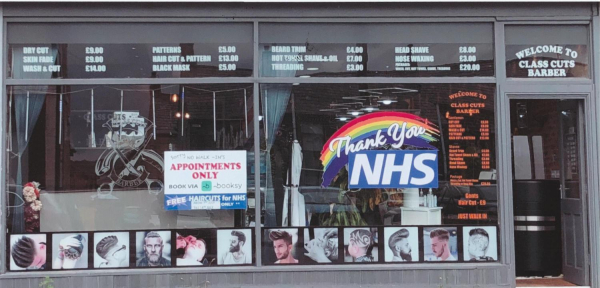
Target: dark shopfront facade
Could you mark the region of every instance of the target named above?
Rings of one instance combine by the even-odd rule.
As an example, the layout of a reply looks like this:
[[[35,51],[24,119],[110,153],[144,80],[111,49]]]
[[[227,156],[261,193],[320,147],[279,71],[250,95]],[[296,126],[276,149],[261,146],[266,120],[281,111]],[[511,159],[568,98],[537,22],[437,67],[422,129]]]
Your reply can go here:
[[[449,287],[516,287],[516,277],[551,276],[581,286],[600,287],[598,140],[598,54],[600,22],[597,3],[376,3],[130,3],[22,3],[3,3],[0,9],[3,21],[1,144],[2,219],[0,287],[38,287],[48,275],[57,287]]]

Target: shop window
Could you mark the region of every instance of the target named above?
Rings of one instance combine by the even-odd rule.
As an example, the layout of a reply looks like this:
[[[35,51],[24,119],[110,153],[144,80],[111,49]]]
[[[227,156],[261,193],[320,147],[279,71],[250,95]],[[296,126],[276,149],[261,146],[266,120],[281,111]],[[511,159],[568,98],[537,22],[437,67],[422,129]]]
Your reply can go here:
[[[8,78],[18,79],[95,78],[180,78],[203,77],[245,77],[252,76],[253,58],[253,27],[251,23],[180,23],[174,24],[124,23],[80,23],[76,25],[60,23],[22,23],[8,25]]]
[[[536,79],[545,78],[590,78],[590,60],[589,27],[584,25],[508,25],[505,28],[506,73],[507,77]]]
[[[254,149],[252,84],[222,84],[216,85],[56,86],[8,86],[7,140],[8,228],[11,254],[9,267],[11,271],[30,269],[80,269],[160,266],[165,267],[188,266],[252,265],[253,261],[253,229],[248,227],[254,220],[254,205],[248,207],[247,187],[255,187],[254,172],[246,166],[254,166]],[[178,188],[191,187],[209,195],[225,183],[211,182],[217,173],[227,173],[227,167],[237,170],[239,183],[245,191],[234,208],[220,207],[199,210],[190,203],[193,195],[180,194]],[[182,153],[189,165],[182,169],[177,161]],[[228,157],[233,153],[238,157],[233,165]],[[203,188],[204,181],[211,184],[213,190]],[[215,155],[215,159],[203,158],[207,155]],[[47,243],[49,252],[43,252]]]
[[[497,239],[498,209],[494,110],[495,84],[263,84],[260,89],[261,111],[261,159],[266,167],[261,185],[264,216],[262,259],[264,265],[287,263],[300,264],[369,262],[373,263],[447,261],[498,261]]]
[[[260,75],[266,77],[440,77],[445,76],[464,77],[494,76],[493,24],[489,23],[399,23],[392,24],[349,23],[267,23],[259,25],[259,48],[261,58]]]

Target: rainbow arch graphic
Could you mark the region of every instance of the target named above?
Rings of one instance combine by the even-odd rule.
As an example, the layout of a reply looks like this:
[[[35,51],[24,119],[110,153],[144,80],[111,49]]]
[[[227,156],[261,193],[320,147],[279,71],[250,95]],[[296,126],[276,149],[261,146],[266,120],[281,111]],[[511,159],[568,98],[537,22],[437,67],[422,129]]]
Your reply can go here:
[[[402,112],[375,112],[357,118],[347,123],[329,138],[322,149],[320,159],[322,163],[324,172],[321,186],[326,187],[330,185],[332,180],[338,173],[348,162],[348,155],[353,152],[345,153],[346,147],[350,145],[355,145],[362,141],[369,139],[376,139],[378,133],[385,138],[386,143],[393,144],[396,142],[391,135],[388,135],[388,128],[396,123],[401,127],[406,122],[406,131],[413,127],[421,127],[425,129],[425,133],[404,140],[403,146],[410,146],[427,149],[438,149],[429,143],[439,141],[439,131],[436,126],[427,120],[416,115]],[[351,140],[341,144],[337,141],[337,147],[330,148],[331,143],[339,140],[340,137],[346,137],[349,136]],[[339,156],[337,151],[341,149]]]

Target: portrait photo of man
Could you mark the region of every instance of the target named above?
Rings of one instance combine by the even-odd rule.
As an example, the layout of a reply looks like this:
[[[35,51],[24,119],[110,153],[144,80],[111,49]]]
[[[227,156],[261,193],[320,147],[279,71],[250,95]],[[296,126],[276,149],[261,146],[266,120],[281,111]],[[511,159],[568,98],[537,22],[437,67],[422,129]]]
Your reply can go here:
[[[218,262],[217,249],[217,240],[216,231],[212,229],[187,229],[176,231],[175,237],[176,253],[174,257],[176,260],[175,266],[203,266],[207,267],[212,266],[216,266]]]
[[[171,247],[170,245],[171,235],[169,231],[150,231],[148,232],[136,232],[136,239],[137,249],[136,254],[137,256],[136,267],[171,267],[170,253]]]
[[[427,227],[423,229],[424,234],[423,238],[425,250],[425,261],[457,261],[457,244],[456,233],[457,229],[454,227],[435,228]]]
[[[464,260],[467,261],[484,261],[482,262],[496,261],[497,258],[496,227],[492,226],[487,226],[485,227],[463,227],[463,242]]]
[[[386,262],[419,262],[418,239],[418,227],[405,227],[401,228],[395,227],[386,227],[384,230],[386,244],[385,259]]]
[[[252,245],[251,230],[247,229],[241,229],[237,230],[217,230],[218,254],[218,265],[235,265],[252,264]]]
[[[375,246],[377,243],[376,239],[377,233],[377,228],[344,228],[344,237],[346,256],[343,262],[377,262],[377,250]]]
[[[10,270],[44,270],[46,267],[46,235],[42,234],[35,234],[33,235],[11,235],[10,239],[11,243],[10,253],[11,257]]]
[[[297,229],[277,229],[275,230],[269,230],[268,234],[268,238],[271,242],[273,251],[277,260],[272,263],[274,264],[296,264],[299,262],[293,255],[294,251],[294,247],[296,243],[297,239]]]

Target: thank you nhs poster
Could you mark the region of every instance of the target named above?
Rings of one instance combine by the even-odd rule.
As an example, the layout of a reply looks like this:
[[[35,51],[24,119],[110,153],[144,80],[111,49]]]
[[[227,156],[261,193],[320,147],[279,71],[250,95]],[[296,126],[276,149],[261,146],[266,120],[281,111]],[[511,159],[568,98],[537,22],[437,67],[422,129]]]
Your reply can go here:
[[[164,181],[165,187],[165,210],[192,210],[215,209],[247,209],[247,180],[246,151],[230,150],[228,151],[166,151],[164,155],[165,163]]]

